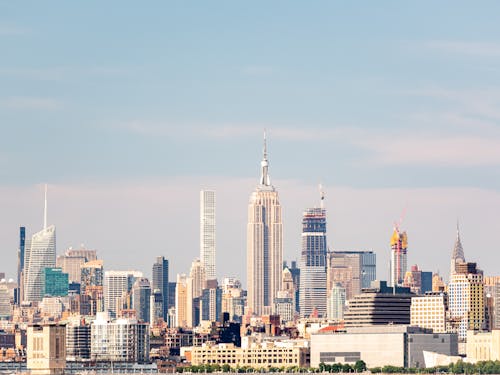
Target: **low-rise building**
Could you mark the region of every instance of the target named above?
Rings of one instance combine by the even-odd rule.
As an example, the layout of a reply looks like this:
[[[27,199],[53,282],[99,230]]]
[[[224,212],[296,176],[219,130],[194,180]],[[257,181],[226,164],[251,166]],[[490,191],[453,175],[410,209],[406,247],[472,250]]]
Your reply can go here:
[[[27,368],[31,370],[31,374],[36,375],[56,375],[63,374],[66,364],[66,355],[65,340],[66,330],[64,325],[54,324],[49,324],[45,325],[32,325],[28,326],[27,335]]]
[[[403,367],[425,367],[423,351],[429,351],[449,355],[458,355],[458,342],[457,335],[452,333],[436,333],[416,327],[400,325],[388,325],[357,328],[351,328],[343,332],[331,332],[319,333],[311,335],[311,367],[318,367],[320,363],[332,364],[337,363],[354,363],[358,360],[363,360],[369,368],[388,365]]]
[[[265,342],[241,348],[237,347],[233,344],[215,344],[207,343],[199,347],[192,347],[189,349],[192,365],[211,364],[227,364],[231,366],[247,366],[255,368],[278,367],[290,367],[295,366],[304,367],[308,367],[310,363],[310,352],[309,347],[301,346],[289,342],[283,343],[275,342]]]
[[[500,360],[500,330],[493,330],[490,332],[481,332],[470,330],[467,333],[466,356],[469,361],[496,361]]]

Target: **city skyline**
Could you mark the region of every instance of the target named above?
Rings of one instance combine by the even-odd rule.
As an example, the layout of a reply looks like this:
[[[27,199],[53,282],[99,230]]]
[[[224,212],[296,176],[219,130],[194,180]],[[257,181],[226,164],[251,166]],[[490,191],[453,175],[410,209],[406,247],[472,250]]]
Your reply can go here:
[[[237,276],[245,283],[245,261],[234,265],[232,259],[245,256],[247,195],[255,185],[262,130],[268,128],[275,186],[279,187],[283,216],[284,260],[299,260],[301,212],[314,200],[319,181],[326,186],[330,249],[376,251],[379,279],[387,279],[392,225],[406,206],[407,212],[403,226],[408,232],[408,267],[417,263],[422,270],[440,271],[447,280],[455,235],[455,221],[460,220],[464,252],[490,275],[499,259],[489,237],[500,230],[500,171],[499,83],[500,35],[497,17],[500,5],[491,1],[484,7],[448,1],[433,5],[431,13],[424,4],[365,4],[364,8],[321,1],[311,4],[254,2],[251,6],[226,3],[193,7],[181,3],[157,4],[151,7],[93,3],[79,4],[61,3],[53,9],[32,1],[27,8],[6,1],[0,5],[0,44],[5,57],[0,63],[0,245],[7,277],[15,279],[19,226],[25,226],[28,240],[41,226],[41,184],[48,182],[51,198],[51,220],[57,227],[58,254],[83,243],[103,256],[105,269],[128,269],[132,265],[147,273],[157,255],[170,259],[172,274],[185,273],[199,252],[199,190],[217,191],[217,276]],[[157,239],[164,235],[176,241],[167,244]]]

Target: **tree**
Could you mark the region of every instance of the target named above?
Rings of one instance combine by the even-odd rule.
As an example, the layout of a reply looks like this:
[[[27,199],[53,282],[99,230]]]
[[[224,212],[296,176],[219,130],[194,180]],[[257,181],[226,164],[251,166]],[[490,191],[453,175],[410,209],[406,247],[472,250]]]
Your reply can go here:
[[[357,360],[354,365],[354,370],[357,372],[362,372],[366,371],[367,367],[366,368],[366,363],[362,360]]]

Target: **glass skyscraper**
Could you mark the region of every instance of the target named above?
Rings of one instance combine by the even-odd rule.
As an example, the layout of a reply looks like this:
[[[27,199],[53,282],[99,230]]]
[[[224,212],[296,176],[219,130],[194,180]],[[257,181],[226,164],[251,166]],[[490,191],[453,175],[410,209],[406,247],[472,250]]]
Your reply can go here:
[[[326,316],[327,288],[326,258],[327,254],[326,225],[326,210],[323,208],[309,208],[303,213],[302,228],[302,248],[300,262],[300,285],[299,289],[300,309],[300,316],[305,317],[309,316],[316,310],[319,316]]]
[[[43,274],[44,285],[43,296],[52,296],[50,297],[67,296],[68,294],[69,280],[69,276],[67,273],[63,273],[61,268],[45,268]]]
[[[169,261],[162,256],[156,257],[156,261],[153,265],[152,270],[152,290],[159,290],[162,295],[163,320],[166,322],[167,321],[170,295],[169,294]],[[175,292],[173,295],[175,299]]]

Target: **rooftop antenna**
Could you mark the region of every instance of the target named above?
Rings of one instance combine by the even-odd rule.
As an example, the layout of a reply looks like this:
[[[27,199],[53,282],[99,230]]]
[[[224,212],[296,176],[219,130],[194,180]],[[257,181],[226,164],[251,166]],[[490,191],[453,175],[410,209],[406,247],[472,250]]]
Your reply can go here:
[[[324,209],[325,192],[324,193],[323,185],[320,183],[318,187],[319,188],[320,198],[320,208],[323,209]]]
[[[47,184],[45,184],[45,188],[44,205],[44,227],[42,228],[46,229],[47,227]]]

